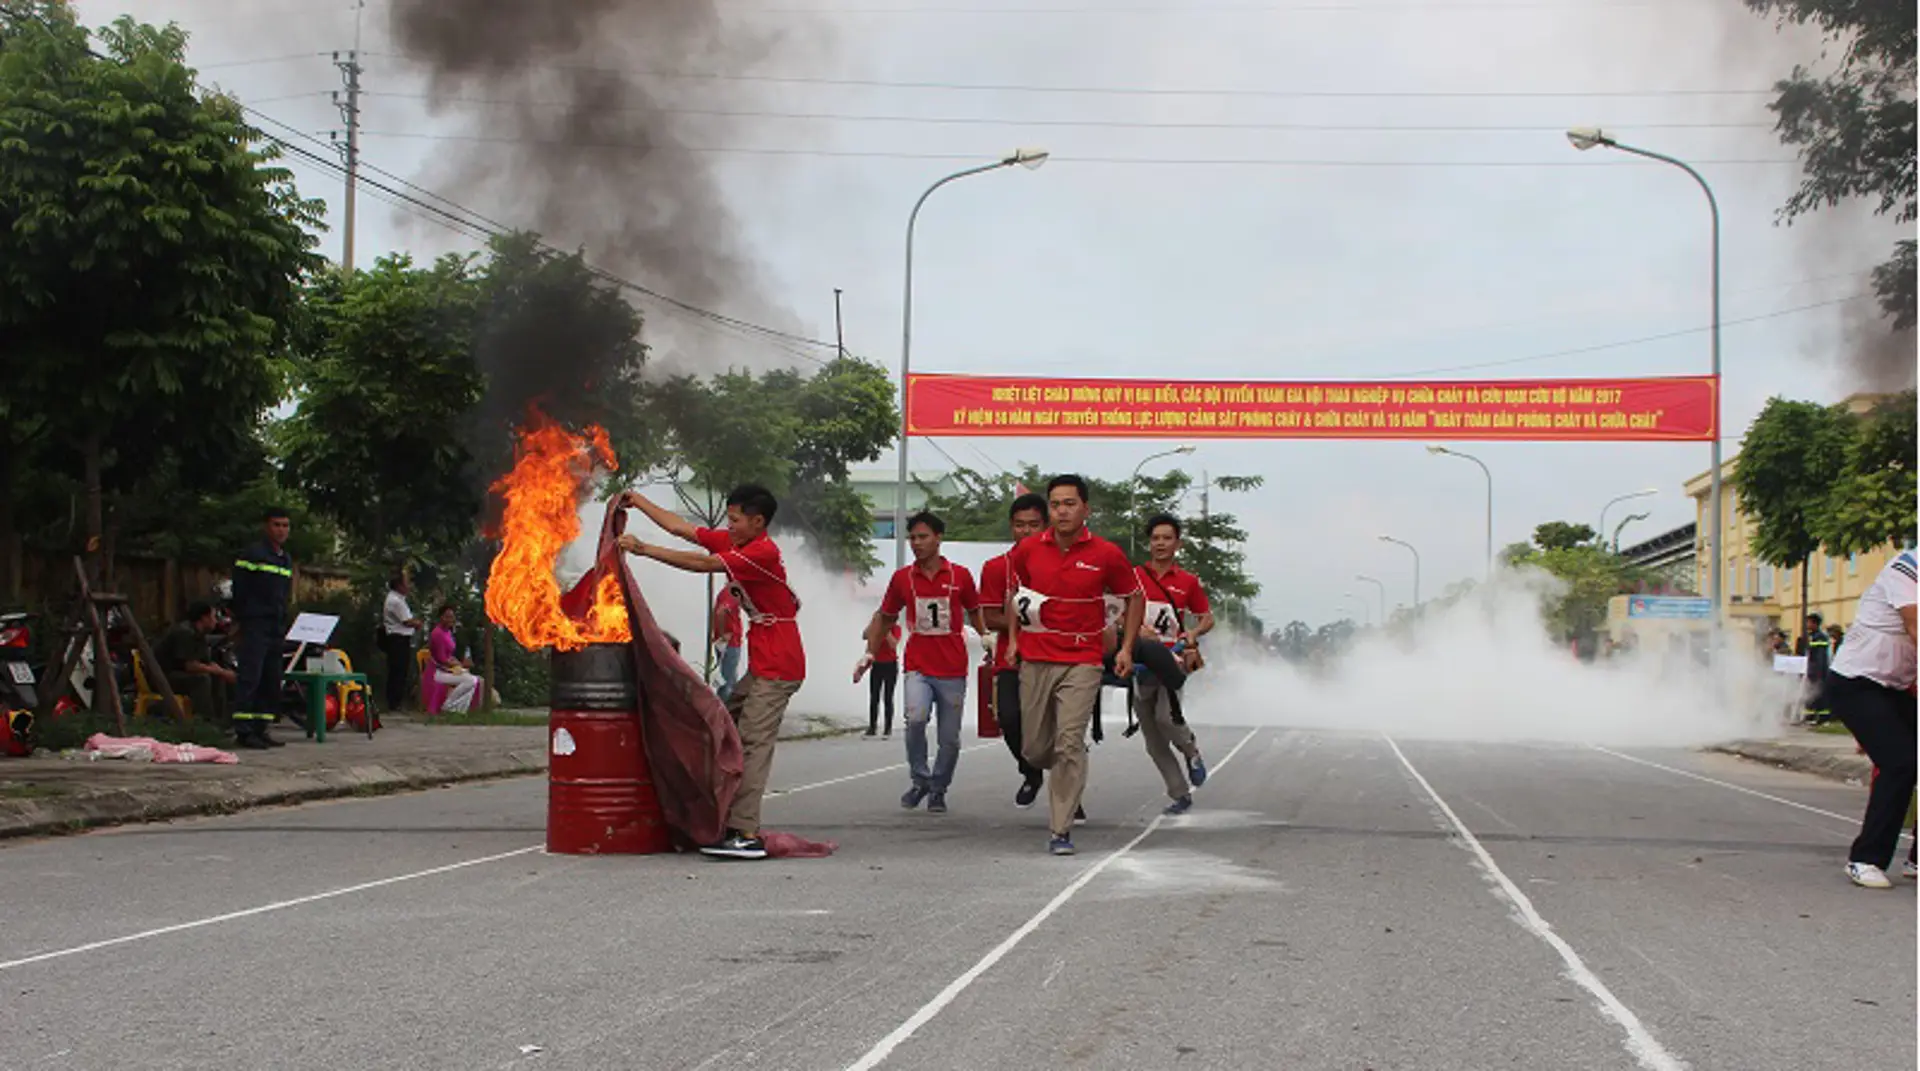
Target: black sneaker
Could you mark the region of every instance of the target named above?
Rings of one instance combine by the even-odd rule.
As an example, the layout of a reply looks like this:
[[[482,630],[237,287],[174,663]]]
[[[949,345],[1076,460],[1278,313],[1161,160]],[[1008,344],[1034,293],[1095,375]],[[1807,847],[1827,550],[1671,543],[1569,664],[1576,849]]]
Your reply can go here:
[[[1082,825],[1086,824],[1088,820],[1083,806],[1077,806],[1074,816],[1074,824],[1078,825]]]
[[[944,793],[935,792],[930,794],[927,804],[928,813],[941,814],[948,812]]]
[[[901,806],[906,809],[915,809],[928,796],[928,789],[915,785],[908,790],[901,798]]]
[[[1017,791],[1014,800],[1016,806],[1023,809],[1030,808],[1035,802],[1043,783],[1035,779],[1024,782]]]
[[[758,836],[750,836],[732,831],[727,838],[716,844],[700,847],[701,853],[710,857],[730,859],[751,860],[761,860],[769,857],[764,840]]]
[[[272,736],[269,731],[263,728],[257,732],[256,739],[262,743],[266,748],[277,748],[286,746],[286,742],[277,739]]]

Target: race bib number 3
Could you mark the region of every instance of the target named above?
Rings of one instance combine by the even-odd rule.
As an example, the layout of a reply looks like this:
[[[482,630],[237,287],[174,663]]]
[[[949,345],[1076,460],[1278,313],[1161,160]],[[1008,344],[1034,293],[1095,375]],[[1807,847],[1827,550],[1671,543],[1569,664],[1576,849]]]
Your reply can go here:
[[[1171,604],[1163,602],[1150,601],[1145,604],[1146,626],[1156,638],[1167,644],[1177,641],[1181,630],[1181,615]]]
[[[951,600],[945,595],[930,597],[916,597],[913,633],[920,635],[948,635],[953,633]]]
[[[1019,629],[1024,632],[1043,632],[1050,631],[1041,622],[1043,608],[1048,601],[1048,597],[1030,589],[1023,587],[1017,590],[1014,599],[1014,610],[1017,617]]]

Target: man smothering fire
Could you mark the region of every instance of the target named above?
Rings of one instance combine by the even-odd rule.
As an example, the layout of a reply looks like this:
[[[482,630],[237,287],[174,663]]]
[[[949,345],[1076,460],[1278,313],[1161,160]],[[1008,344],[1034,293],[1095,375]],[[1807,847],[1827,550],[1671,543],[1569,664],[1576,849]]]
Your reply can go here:
[[[758,860],[769,855],[761,834],[760,809],[770,774],[775,747],[786,708],[805,678],[805,660],[797,619],[801,603],[788,582],[782,554],[765,530],[777,511],[777,500],[766,488],[742,484],[726,497],[726,529],[702,528],[632,490],[622,496],[620,505],[637,509],[668,534],[697,545],[699,550],[680,550],[646,543],[627,533],[618,542],[624,551],[692,573],[725,573],[748,625],[748,671],[726,700],[738,730],[743,754],[743,774],[727,818],[728,832],[719,843],[700,848],[704,854],[724,858]]]

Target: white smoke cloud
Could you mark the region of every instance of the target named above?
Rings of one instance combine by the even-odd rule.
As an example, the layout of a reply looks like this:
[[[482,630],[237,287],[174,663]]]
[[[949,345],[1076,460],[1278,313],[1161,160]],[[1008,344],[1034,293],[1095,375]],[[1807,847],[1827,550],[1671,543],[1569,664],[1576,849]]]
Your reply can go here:
[[[1197,723],[1372,731],[1407,737],[1495,742],[1527,741],[1635,746],[1694,746],[1777,733],[1784,711],[1797,693],[1797,681],[1774,674],[1729,631],[1729,654],[1719,675],[1661,643],[1648,643],[1633,653],[1586,664],[1550,640],[1542,619],[1541,600],[1558,590],[1558,581],[1537,569],[1509,572],[1452,606],[1434,609],[1406,634],[1368,633],[1334,664],[1312,670],[1224,644],[1188,685],[1187,714]]]

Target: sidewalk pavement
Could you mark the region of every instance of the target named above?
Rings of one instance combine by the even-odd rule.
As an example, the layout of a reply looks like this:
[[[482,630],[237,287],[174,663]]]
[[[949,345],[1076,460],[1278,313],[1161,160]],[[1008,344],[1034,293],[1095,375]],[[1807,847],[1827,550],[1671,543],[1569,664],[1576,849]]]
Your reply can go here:
[[[141,822],[354,795],[373,795],[483,779],[542,774],[547,767],[545,723],[522,725],[429,725],[406,715],[384,716],[384,726],[372,740],[347,730],[330,732],[325,745],[303,738],[297,726],[281,723],[274,734],[288,746],[265,752],[240,751],[237,765],[140,763],[87,757],[88,753],[37,753],[31,758],[0,758],[0,838],[70,833],[105,825]],[[781,740],[805,739],[857,731],[826,717],[794,715],[788,718]],[[512,712],[544,718],[544,711],[520,711]]]
[[[1821,733],[1798,727],[1788,727],[1779,738],[1760,740],[1741,740],[1715,746],[1714,750],[1770,764],[1778,767],[1863,785],[1868,783],[1873,765],[1866,755],[1859,753],[1854,738],[1848,733]]]

